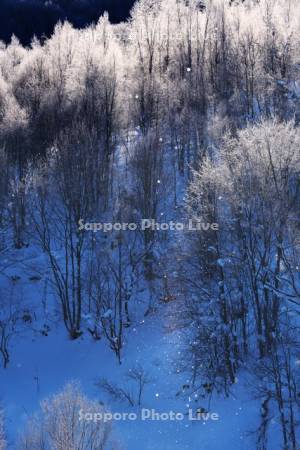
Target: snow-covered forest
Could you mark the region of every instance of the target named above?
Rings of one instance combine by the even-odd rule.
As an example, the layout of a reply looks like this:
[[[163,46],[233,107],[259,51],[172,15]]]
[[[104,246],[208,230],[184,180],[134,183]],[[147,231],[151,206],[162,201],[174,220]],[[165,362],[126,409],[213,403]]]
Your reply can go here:
[[[8,45],[0,44],[0,450],[222,450],[298,450],[300,446],[300,70],[300,5],[298,0],[247,0],[243,2],[220,0],[138,0],[128,21],[112,26],[106,13],[97,24],[78,30],[68,23],[58,23],[51,38],[23,47],[15,36]],[[144,413],[153,409],[169,418],[143,418]],[[116,415],[110,420],[98,419],[104,415]]]

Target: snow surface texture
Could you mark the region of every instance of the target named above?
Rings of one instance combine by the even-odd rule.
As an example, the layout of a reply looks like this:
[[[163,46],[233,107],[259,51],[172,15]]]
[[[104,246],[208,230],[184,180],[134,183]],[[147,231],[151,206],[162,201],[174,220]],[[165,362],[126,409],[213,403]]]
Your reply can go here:
[[[28,330],[13,340],[12,359],[7,369],[0,371],[1,401],[5,406],[8,432],[10,441],[14,440],[19,430],[23,428],[29,416],[37,410],[41,400],[48,396],[59,392],[66,383],[72,380],[78,380],[85,394],[89,397],[104,402],[110,411],[123,413],[135,412],[140,418],[140,408],[153,409],[157,412],[170,412],[183,413],[185,417],[184,421],[128,420],[114,422],[114,431],[122,449],[133,450],[221,450],[225,449],[251,450],[255,449],[255,431],[258,425],[259,403],[253,400],[246,378],[241,377],[232,390],[232,395],[228,399],[215,396],[210,399],[198,399],[192,396],[178,394],[189,380],[176,364],[182,350],[181,335],[180,331],[172,331],[171,321],[175,311],[169,311],[172,306],[161,306],[157,312],[146,317],[136,312],[137,321],[132,327],[125,346],[122,366],[118,364],[114,354],[103,341],[96,342],[87,334],[73,342],[69,340],[63,327],[51,319],[47,324],[50,329],[48,336],[40,334],[44,327],[44,321],[40,322],[37,316],[31,327],[36,331]],[[20,262],[6,272],[7,277],[1,279],[2,290],[8,292],[14,289],[16,297],[20,296],[27,299],[28,305],[39,302],[44,294],[44,280],[29,281],[33,267],[39,267],[41,272],[45,261],[31,249],[25,249],[16,253]],[[113,402],[109,397],[104,395],[94,383],[102,377],[123,387],[127,384],[125,374],[138,363],[142,366],[153,381],[146,386],[141,408],[128,406],[123,402]],[[199,406],[219,415],[219,420],[189,421],[187,415],[190,408],[195,412]],[[275,431],[273,450],[277,449]],[[21,277],[16,281],[12,281],[10,277]],[[273,423],[274,432],[279,424]],[[143,310],[143,301],[139,299]]]

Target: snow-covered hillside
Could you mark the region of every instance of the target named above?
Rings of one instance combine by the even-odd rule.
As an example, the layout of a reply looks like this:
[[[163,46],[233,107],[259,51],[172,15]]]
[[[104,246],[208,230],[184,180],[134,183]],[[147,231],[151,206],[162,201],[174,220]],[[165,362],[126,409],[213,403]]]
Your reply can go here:
[[[300,283],[300,167],[299,88],[300,8],[298,0],[229,1],[225,0],[138,0],[128,21],[114,26],[106,13],[96,24],[76,30],[69,22],[58,23],[49,38],[35,39],[26,48],[15,38],[0,46],[0,450],[220,450],[224,448],[242,450],[298,450],[300,446],[300,353],[299,330]]]

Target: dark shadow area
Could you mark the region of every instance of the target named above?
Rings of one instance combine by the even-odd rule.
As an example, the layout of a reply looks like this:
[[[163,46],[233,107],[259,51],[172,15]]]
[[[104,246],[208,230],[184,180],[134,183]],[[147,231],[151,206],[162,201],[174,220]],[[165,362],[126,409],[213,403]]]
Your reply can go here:
[[[40,38],[44,36],[48,37],[51,35],[55,25],[60,20],[62,21],[67,20],[77,28],[85,27],[93,22],[97,22],[100,16],[106,11],[108,11],[111,23],[117,23],[126,20],[133,5],[135,0],[50,0],[46,1],[42,0],[0,0],[0,39],[6,42],[10,41],[12,34],[15,34],[24,45],[28,45],[34,35]]]

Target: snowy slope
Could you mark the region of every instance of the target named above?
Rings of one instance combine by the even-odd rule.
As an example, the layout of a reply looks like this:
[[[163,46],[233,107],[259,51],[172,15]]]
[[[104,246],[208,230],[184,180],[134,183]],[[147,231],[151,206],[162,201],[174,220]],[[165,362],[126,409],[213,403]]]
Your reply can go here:
[[[242,381],[237,382],[231,398],[211,398],[209,411],[218,414],[219,420],[188,421],[187,413],[189,408],[205,407],[208,411],[208,399],[201,399],[198,403],[187,395],[177,396],[183,385],[188,383],[187,375],[180,372],[176,365],[176,360],[182,349],[181,332],[170,332],[172,315],[169,310],[170,306],[160,305],[158,311],[142,319],[137,319],[128,332],[122,366],[119,365],[113,353],[104,341],[94,342],[88,334],[75,341],[70,341],[67,337],[64,329],[53,321],[49,321],[50,331],[48,336],[44,336],[37,330],[43,328],[37,317],[29,330],[14,338],[11,363],[8,368],[0,370],[1,401],[5,408],[10,441],[12,442],[31,414],[38,409],[39,402],[45,397],[58,391],[70,380],[79,380],[84,391],[89,397],[103,401],[110,410],[116,412],[135,412],[139,419],[135,421],[115,421],[114,427],[115,433],[123,448],[130,450],[220,450],[224,448],[242,450],[253,449],[255,436],[249,433],[257,428],[257,414],[260,406],[253,401]],[[141,364],[153,381],[146,386],[142,407],[160,412],[174,411],[185,415],[184,420],[171,421],[140,420],[141,411],[136,407],[130,407],[123,403],[115,403],[97,388],[94,382],[100,378],[105,378],[120,385],[126,385],[125,373],[137,363]],[[32,263],[37,267],[37,259],[31,250],[25,249],[18,268],[10,269],[10,275],[19,275],[22,279],[13,283],[22,285],[22,296],[28,299],[29,303],[33,301],[37,302],[43,297],[44,281],[29,281],[28,276]],[[11,279],[6,278],[7,288],[12,283]]]

